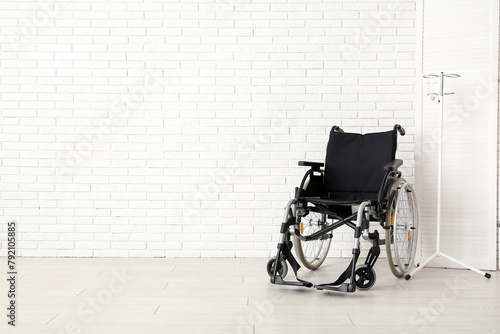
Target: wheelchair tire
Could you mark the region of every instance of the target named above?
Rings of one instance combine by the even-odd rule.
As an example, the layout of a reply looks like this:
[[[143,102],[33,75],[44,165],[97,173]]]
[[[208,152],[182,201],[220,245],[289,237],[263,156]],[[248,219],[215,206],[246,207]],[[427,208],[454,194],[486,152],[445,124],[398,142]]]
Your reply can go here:
[[[282,279],[285,278],[288,272],[288,267],[286,261],[283,259],[281,259],[278,265],[278,268],[277,273]],[[268,262],[266,268],[267,266],[267,272],[270,277],[273,277],[275,263],[276,261],[276,257],[272,257]]]
[[[375,284],[376,280],[376,274],[373,268],[369,269],[367,265],[364,264],[356,266],[355,275],[355,284],[357,289],[362,290],[367,290],[371,288]]]
[[[417,243],[418,229],[418,210],[415,193],[412,186],[402,178],[398,178],[393,184],[390,191],[390,198],[385,223],[386,230],[385,240],[387,257],[392,274],[399,278],[403,276],[410,271],[414,264]]]
[[[295,253],[303,265],[310,270],[316,270],[322,265],[326,258],[331,244],[332,239],[330,232],[329,237],[323,239],[308,241],[301,241],[298,237],[294,236]],[[313,209],[309,210],[308,214],[300,219],[300,223],[297,223],[296,228],[305,236],[310,235],[322,229],[327,223],[327,219],[324,213],[317,212]]]

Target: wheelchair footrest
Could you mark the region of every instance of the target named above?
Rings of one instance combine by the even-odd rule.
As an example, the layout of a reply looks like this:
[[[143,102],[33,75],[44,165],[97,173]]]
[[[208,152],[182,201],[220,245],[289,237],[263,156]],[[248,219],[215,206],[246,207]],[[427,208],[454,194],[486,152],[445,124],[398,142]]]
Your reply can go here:
[[[309,288],[313,287],[313,285],[311,282],[305,281],[287,281],[283,280],[280,276],[276,276],[275,278],[274,276],[274,281],[273,283],[273,278],[271,278],[271,283],[275,284],[286,285],[297,286],[301,286]]]
[[[354,285],[349,283],[343,283],[339,285],[332,285],[328,284],[316,285],[313,287],[319,290],[327,290],[343,292],[355,292],[356,289]]]

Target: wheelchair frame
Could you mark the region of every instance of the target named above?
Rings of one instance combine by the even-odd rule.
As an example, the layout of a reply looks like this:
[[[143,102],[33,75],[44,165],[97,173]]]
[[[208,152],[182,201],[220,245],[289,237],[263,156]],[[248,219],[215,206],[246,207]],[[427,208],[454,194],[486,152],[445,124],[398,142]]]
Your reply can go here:
[[[275,258],[270,260],[268,264],[268,271],[271,283],[276,284],[307,287],[313,287],[319,290],[328,290],[344,292],[353,292],[361,285],[356,280],[357,269],[356,265],[361,252],[360,245],[360,238],[367,240],[372,244],[361,272],[361,280],[373,278],[373,282],[366,289],[372,286],[375,280],[373,268],[380,254],[380,242],[384,243],[386,239],[381,239],[377,230],[369,233],[370,220],[379,221],[382,228],[387,229],[391,227],[384,224],[386,219],[385,215],[395,195],[390,193],[392,185],[403,175],[398,169],[403,163],[401,159],[396,159],[384,166],[385,175],[379,191],[377,201],[366,200],[361,202],[343,201],[338,201],[326,199],[308,200],[301,199],[305,183],[318,173],[324,177],[324,163],[316,162],[300,161],[298,165],[310,167],[303,177],[299,188],[296,188],[295,197],[287,202],[280,230],[280,237],[277,247],[277,253]],[[354,230],[354,239],[351,262],[337,280],[331,283],[315,285],[298,277],[297,272],[301,268],[291,251],[293,245],[291,239],[292,235],[302,241],[308,241],[319,240],[323,238],[331,238],[330,232],[343,226],[348,226]],[[297,226],[296,217],[304,217],[310,208],[309,202],[320,212],[337,221],[308,236],[303,236]],[[346,205],[350,206],[360,204],[357,212],[345,217],[341,217],[336,213],[330,210],[329,205],[341,206]],[[288,281],[283,279],[283,272],[286,261],[291,265],[297,281]],[[397,123],[394,128],[401,136],[405,136],[405,130]],[[331,131],[343,132],[338,126],[334,126]],[[348,283],[344,282],[349,279]]]

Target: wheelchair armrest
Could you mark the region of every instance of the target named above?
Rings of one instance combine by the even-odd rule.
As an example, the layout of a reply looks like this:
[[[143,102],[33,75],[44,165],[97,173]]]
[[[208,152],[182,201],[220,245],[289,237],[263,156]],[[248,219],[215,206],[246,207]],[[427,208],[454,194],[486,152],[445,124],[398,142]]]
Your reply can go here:
[[[299,161],[298,164],[300,166],[306,166],[311,167],[311,169],[319,171],[322,166],[323,168],[324,164],[325,163],[317,162],[303,161]]]
[[[403,160],[399,159],[395,159],[395,160],[385,165],[384,168],[385,171],[396,171],[399,167],[403,165]]]

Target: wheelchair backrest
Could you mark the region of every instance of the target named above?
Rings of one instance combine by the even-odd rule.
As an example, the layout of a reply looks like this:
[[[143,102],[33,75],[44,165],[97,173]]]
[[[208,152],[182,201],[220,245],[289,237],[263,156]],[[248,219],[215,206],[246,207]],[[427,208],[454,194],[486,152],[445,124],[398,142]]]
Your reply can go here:
[[[372,200],[376,201],[385,175],[384,166],[395,159],[397,143],[397,134],[396,130],[386,132],[372,133],[363,135],[361,134],[337,132],[332,129],[328,143],[325,163],[324,182],[324,186],[328,197],[332,199],[344,201],[357,201]]]

